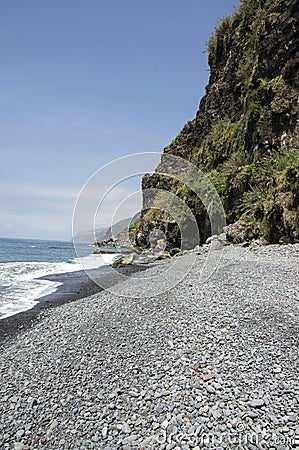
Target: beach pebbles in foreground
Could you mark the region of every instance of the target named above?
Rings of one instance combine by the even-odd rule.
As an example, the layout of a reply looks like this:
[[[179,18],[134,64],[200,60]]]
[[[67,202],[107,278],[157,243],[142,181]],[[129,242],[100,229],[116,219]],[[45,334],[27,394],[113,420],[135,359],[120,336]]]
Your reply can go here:
[[[298,244],[291,246],[272,246],[254,249],[227,246],[216,272],[204,283],[199,283],[204,254],[195,254],[195,265],[180,283],[157,297],[146,296],[147,277],[164,272],[171,263],[170,259],[135,275],[133,279],[123,282],[123,297],[104,291],[90,297],[42,311],[34,324],[1,343],[0,371],[1,375],[0,392],[0,449],[43,449],[52,450],[79,449],[124,450],[135,449],[254,449],[299,449],[298,407],[299,403],[298,376],[298,258],[299,248]],[[142,298],[133,298],[134,290],[146,293]],[[189,255],[178,257],[187,263]]]

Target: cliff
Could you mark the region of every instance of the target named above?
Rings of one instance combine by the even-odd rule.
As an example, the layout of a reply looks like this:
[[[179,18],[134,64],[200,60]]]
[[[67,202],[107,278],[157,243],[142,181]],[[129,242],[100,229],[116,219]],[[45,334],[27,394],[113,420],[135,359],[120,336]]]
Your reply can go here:
[[[247,236],[263,238],[268,243],[299,242],[299,110],[298,106],[299,82],[298,70],[299,66],[299,6],[297,0],[242,0],[238,9],[230,16],[222,20],[207,44],[210,78],[195,118],[187,123],[175,139],[164,149],[164,153],[178,156],[189,161],[206,174],[216,188],[224,207],[228,223],[238,222],[251,232]],[[166,235],[168,248],[180,246],[180,229],[161,207],[161,193],[149,196],[145,192],[143,209],[136,236],[136,245],[149,246],[149,233],[155,228],[160,228]],[[197,222],[201,241],[205,240],[211,233],[207,211],[194,192],[176,181],[157,173],[143,177],[142,187],[145,191],[157,188],[171,192],[184,201],[193,212]]]

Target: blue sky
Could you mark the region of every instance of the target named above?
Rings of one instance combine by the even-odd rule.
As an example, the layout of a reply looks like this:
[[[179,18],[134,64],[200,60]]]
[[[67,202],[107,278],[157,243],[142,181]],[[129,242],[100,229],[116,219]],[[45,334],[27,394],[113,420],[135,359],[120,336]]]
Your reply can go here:
[[[205,44],[220,18],[232,12],[238,0],[213,0],[206,2],[191,0],[153,0],[149,2],[133,0],[104,2],[100,0],[0,0],[0,104],[0,237],[70,239],[73,208],[81,187],[96,170],[116,158],[138,152],[160,152],[178,133],[186,121],[194,117],[209,77]],[[109,212],[101,225],[106,226]]]

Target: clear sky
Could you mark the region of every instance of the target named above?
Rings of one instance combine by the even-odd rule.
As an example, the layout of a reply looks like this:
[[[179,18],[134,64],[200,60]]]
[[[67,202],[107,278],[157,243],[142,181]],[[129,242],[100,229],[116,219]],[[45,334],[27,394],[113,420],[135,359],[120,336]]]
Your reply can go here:
[[[177,134],[185,123],[194,117],[209,77],[205,44],[221,17],[231,13],[238,0],[154,0],[150,1],[124,0],[0,0],[0,58],[1,62],[0,81],[0,237],[15,237],[55,239],[70,239],[73,208],[81,187],[96,170],[113,159],[136,152],[160,152]]]

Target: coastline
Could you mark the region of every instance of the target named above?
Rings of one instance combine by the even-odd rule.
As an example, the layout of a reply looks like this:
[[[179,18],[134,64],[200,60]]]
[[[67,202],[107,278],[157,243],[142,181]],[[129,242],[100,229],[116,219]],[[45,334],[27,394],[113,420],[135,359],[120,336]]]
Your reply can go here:
[[[149,267],[145,274],[139,272],[118,285],[121,289],[121,297],[107,290],[56,308],[45,310],[31,327],[15,335],[0,351],[0,407],[3,419],[0,447],[5,449],[40,450],[56,450],[76,447],[103,450],[166,449],[170,439],[169,449],[183,448],[187,450],[199,447],[216,448],[215,443],[226,449],[235,441],[245,448],[248,442],[258,444],[247,448],[278,448],[297,448],[299,443],[298,422],[298,369],[297,364],[299,323],[298,270],[299,244],[292,246],[274,246],[252,249],[226,246],[219,267],[206,282],[200,284],[199,280],[205,255],[194,251],[196,263],[189,272],[189,253],[179,258],[187,274],[174,288],[152,297],[150,279],[159,276],[161,285],[167,286],[166,274],[171,260]],[[207,435],[210,441],[204,446]]]
[[[53,308],[66,303],[70,303],[80,299],[87,298],[100,292],[104,289],[98,285],[88,276],[87,272],[82,269],[78,271],[46,275],[37,279],[63,283],[57,287],[56,291],[42,297],[37,298],[38,303],[30,309],[0,320],[0,344],[4,341],[14,336],[18,333],[30,327],[37,321],[41,312],[46,309]],[[149,267],[143,266],[135,265],[133,266],[126,266],[118,268],[117,271],[128,276],[139,271],[145,270]],[[110,283],[115,285],[117,276],[112,276],[109,273]],[[100,272],[101,277],[105,278],[105,265]]]

